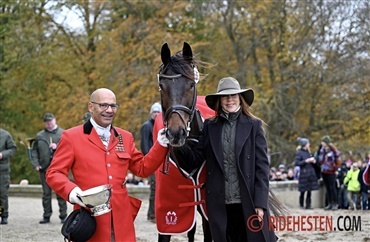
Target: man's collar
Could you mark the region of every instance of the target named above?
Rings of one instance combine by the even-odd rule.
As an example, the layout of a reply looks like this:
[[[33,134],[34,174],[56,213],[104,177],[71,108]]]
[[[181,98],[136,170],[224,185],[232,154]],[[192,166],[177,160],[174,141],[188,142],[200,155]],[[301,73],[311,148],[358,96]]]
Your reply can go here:
[[[109,132],[111,128],[111,124],[106,127],[103,127],[97,124],[94,120],[94,119],[91,118],[91,123],[95,129],[100,130],[108,131]]]

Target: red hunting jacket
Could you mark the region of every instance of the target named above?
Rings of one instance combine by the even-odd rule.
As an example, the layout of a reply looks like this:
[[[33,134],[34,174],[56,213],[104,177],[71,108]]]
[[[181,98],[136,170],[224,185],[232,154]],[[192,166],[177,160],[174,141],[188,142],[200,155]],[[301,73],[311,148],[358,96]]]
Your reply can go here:
[[[110,241],[112,224],[114,228],[115,241],[120,241],[125,242],[136,241],[134,226],[134,219],[132,215],[137,213],[140,206],[140,201],[134,201],[136,208],[131,205],[132,201],[129,197],[125,182],[127,171],[130,170],[135,175],[141,177],[147,177],[155,171],[161,164],[168,150],[155,142],[149,153],[145,157],[135,146],[134,139],[131,133],[119,128],[112,127],[108,150],[105,148],[97,133],[89,120],[86,124],[72,128],[63,132],[61,139],[53,159],[47,173],[47,182],[52,189],[60,196],[67,201],[71,190],[77,186],[83,191],[101,185],[108,184],[112,185],[112,193],[110,203],[112,211],[108,213],[95,217],[97,223],[96,232],[89,241],[103,242],[104,241]],[[74,181],[73,182],[68,179],[68,173],[71,169]],[[119,144],[119,135],[122,135],[123,146]],[[79,209],[79,205],[75,205],[73,209]]]

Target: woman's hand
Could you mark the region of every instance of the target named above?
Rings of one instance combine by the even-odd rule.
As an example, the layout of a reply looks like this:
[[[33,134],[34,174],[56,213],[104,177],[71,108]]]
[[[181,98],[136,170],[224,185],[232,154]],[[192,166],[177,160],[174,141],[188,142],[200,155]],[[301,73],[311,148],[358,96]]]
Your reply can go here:
[[[257,208],[255,210],[257,215],[258,215],[260,223],[263,219],[264,213],[264,210],[261,208]]]

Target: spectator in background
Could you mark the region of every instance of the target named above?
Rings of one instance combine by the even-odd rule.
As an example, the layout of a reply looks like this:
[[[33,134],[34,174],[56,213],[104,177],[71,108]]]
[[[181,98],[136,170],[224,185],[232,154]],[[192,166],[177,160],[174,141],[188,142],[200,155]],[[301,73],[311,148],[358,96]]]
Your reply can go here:
[[[91,113],[89,112],[87,112],[83,115],[82,120],[82,124],[86,123],[91,117]]]
[[[134,175],[130,172],[128,172],[126,176],[126,184],[130,184],[137,185],[139,184],[139,181],[136,179],[135,179]]]
[[[140,143],[141,151],[142,151],[144,155],[148,153],[153,144],[153,135],[152,133],[155,119],[160,112],[162,111],[161,106],[159,103],[155,103],[151,106],[150,113],[150,117],[142,126],[140,132],[140,138],[141,136]],[[155,173],[154,173],[149,176],[148,181],[150,186],[149,205],[147,215],[147,220],[152,221],[150,222],[155,222],[155,209],[154,205],[155,197]]]
[[[287,173],[286,168],[284,164],[280,164],[278,167],[278,171],[282,174],[281,175],[282,180],[285,180],[287,176]]]
[[[362,210],[370,210],[370,185],[365,184],[363,175],[365,170],[369,163],[364,161],[360,170],[358,178],[360,183],[360,189],[362,206]]]
[[[338,208],[345,209],[349,208],[348,207],[347,190],[347,186],[344,185],[344,178],[346,177],[348,170],[346,163],[347,162],[342,162],[340,167],[338,168],[337,177],[337,182],[339,186],[338,193]]]
[[[287,174],[287,178],[285,179],[290,180],[294,180],[295,179],[294,176],[294,172],[293,168],[289,168]]]
[[[349,209],[357,210],[357,201],[359,198],[361,188],[359,180],[359,175],[360,171],[359,166],[357,162],[353,162],[353,163],[344,180],[344,184],[349,186],[348,187],[348,196],[347,196],[349,204]]]
[[[311,191],[320,189],[318,184],[314,166],[316,165],[316,159],[312,155],[310,151],[310,143],[308,139],[299,137],[297,140],[299,144],[297,148],[295,159],[295,165],[300,167],[300,174],[298,182],[298,189],[300,192],[299,202],[301,208],[311,209]],[[304,207],[304,196],[307,191],[306,200],[306,204]]]
[[[337,165],[340,161],[340,153],[338,149],[334,145],[331,141],[330,136],[326,135],[322,137],[318,152],[318,159],[320,163],[321,169],[322,178],[326,188],[327,194],[327,206],[323,209],[328,210],[337,210],[338,208],[337,198],[336,177]]]
[[[274,174],[276,174],[276,176],[274,180],[275,181],[284,181],[285,179],[285,178],[282,172],[278,171]]]
[[[141,186],[144,185],[144,182],[142,178],[135,176],[130,172],[128,172],[126,176],[126,184],[141,185]]]
[[[299,166],[295,166],[294,169],[294,179],[297,180],[299,179],[300,169],[300,167]]]
[[[370,164],[370,153],[369,151],[366,155],[366,157],[364,161],[364,163],[369,164]]]
[[[31,163],[35,170],[39,172],[42,187],[43,191],[42,200],[43,210],[43,218],[38,222],[41,224],[45,224],[50,222],[50,218],[52,214],[52,190],[46,181],[46,172],[49,167],[55,151],[60,140],[61,135],[64,130],[57,125],[55,117],[52,113],[47,113],[43,116],[43,120],[45,128],[38,133],[36,137],[32,151],[32,156]],[[57,195],[57,199],[59,207],[59,216],[61,223],[65,223],[64,222],[67,216],[67,205],[64,199]]]
[[[353,154],[352,156],[352,151],[349,151],[348,154],[348,160],[347,158],[346,163],[348,170],[350,169],[353,163],[353,157],[352,159]]]
[[[8,191],[10,184],[10,157],[12,157],[16,151],[17,147],[11,135],[8,131],[0,128],[0,198],[1,216],[1,220],[0,224],[8,224],[9,209],[8,196]]]
[[[274,181],[276,178],[276,174],[277,170],[276,167],[272,167],[270,168],[269,179],[270,181]]]

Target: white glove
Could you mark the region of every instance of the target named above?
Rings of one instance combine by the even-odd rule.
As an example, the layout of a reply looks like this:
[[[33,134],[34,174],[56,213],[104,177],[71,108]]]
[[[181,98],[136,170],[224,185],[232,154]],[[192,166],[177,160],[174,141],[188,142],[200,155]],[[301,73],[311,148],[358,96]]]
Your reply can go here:
[[[164,147],[168,147],[169,143],[170,143],[166,136],[164,128],[163,128],[158,131],[157,140],[160,145]]]
[[[86,206],[77,195],[78,195],[82,194],[82,190],[78,187],[76,187],[70,192],[69,197],[69,202],[72,204],[77,204],[83,207],[87,207]]]

